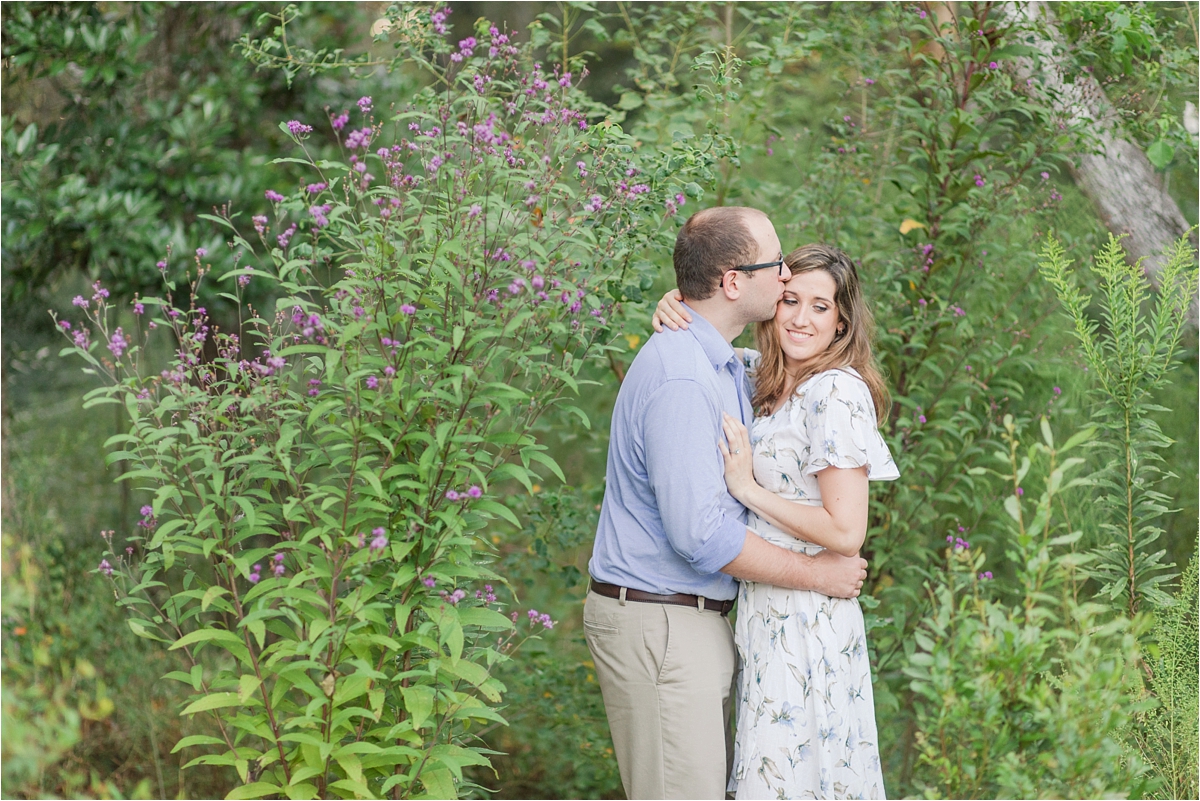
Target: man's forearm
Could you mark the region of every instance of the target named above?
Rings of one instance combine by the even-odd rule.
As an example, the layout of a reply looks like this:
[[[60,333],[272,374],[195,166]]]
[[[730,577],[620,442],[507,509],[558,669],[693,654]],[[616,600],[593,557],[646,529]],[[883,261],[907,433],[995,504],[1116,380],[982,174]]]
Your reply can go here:
[[[747,529],[745,542],[741,553],[720,571],[742,580],[802,590],[811,590],[834,597],[856,597],[866,576],[866,561],[858,557],[845,557],[825,550],[815,556],[789,551],[769,543]]]

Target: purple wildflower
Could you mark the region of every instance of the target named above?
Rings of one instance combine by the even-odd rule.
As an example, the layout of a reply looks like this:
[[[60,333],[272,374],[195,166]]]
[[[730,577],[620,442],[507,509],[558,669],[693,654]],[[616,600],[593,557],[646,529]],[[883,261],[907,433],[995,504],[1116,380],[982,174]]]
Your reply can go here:
[[[985,185],[986,181],[980,174],[974,174],[974,182],[977,187],[981,187]]]
[[[369,96],[363,96],[357,101],[357,105],[363,114],[369,114],[372,110],[372,98]]]
[[[978,578],[981,580],[989,580],[993,578],[993,575],[991,571],[984,571],[978,574]]]
[[[431,13],[431,21],[437,33],[443,34],[447,31],[444,24],[449,14],[449,8],[445,9],[437,10]]]
[[[254,564],[251,573],[249,574],[248,579],[252,584],[256,584],[260,581],[261,565],[259,564]]]
[[[274,203],[282,202],[285,199],[284,196],[271,189],[267,189],[264,194],[265,199]]]
[[[408,315],[416,314],[416,307],[411,304],[401,304],[400,310],[403,314]]]
[[[341,131],[349,121],[349,115],[345,112],[342,113],[331,119],[331,124],[334,130]]]
[[[376,552],[381,551],[388,546],[388,540],[386,536],[386,532],[384,528],[378,527],[371,532],[374,536],[370,543],[371,550]]]
[[[118,327],[112,335],[108,344],[108,348],[115,358],[120,359],[129,343],[124,337],[122,328]]]
[[[459,500],[461,496],[455,489],[449,489],[445,492],[444,497],[448,500],[455,501]]]
[[[426,587],[433,588],[436,584],[436,580],[433,576],[428,576],[421,581]]]
[[[286,123],[287,130],[294,136],[297,137],[311,133],[313,129],[312,126],[301,123],[296,120],[292,120]]]
[[[113,568],[107,560],[108,559],[102,559],[100,563],[98,568],[101,573],[106,576],[111,576],[113,572]]]
[[[306,191],[310,194],[317,194],[326,189],[328,185],[326,182],[317,182],[306,185]]]
[[[72,301],[72,305],[82,308],[87,308],[90,302],[82,296],[78,294]]]
[[[373,390],[378,388],[379,383],[377,377],[373,375],[366,377],[366,385],[368,388]]]
[[[482,492],[481,488],[477,485],[472,485],[466,492],[467,496],[474,499],[480,498],[482,496]]]
[[[326,227],[329,223],[327,215],[331,208],[330,204],[323,204],[310,207],[309,212],[312,217],[316,226],[321,228]]]

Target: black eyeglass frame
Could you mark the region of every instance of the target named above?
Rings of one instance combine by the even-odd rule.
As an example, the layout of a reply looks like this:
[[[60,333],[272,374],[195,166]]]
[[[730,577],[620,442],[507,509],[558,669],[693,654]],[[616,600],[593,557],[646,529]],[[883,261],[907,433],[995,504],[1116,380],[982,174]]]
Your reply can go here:
[[[746,272],[750,272],[775,267],[779,267],[779,275],[782,276],[783,267],[786,262],[782,258],[782,252],[778,261],[749,265],[737,266],[731,269]],[[723,276],[719,285],[723,287]]]

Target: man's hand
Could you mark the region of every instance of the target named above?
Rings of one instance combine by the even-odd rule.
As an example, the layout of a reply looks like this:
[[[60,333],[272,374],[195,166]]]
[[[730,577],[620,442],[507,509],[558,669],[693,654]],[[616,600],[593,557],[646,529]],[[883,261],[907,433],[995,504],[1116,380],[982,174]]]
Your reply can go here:
[[[847,557],[828,550],[823,550],[812,556],[812,578],[815,584],[807,588],[831,597],[848,598],[857,597],[860,593],[867,574],[867,561],[858,556]]]

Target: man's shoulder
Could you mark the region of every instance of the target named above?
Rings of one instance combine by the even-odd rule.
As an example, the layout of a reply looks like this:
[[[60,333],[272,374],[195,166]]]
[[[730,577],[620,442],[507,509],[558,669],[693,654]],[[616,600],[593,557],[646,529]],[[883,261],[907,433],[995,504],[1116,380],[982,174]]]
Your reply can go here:
[[[702,379],[706,374],[713,372],[702,347],[695,337],[685,331],[665,331],[653,334],[636,356],[630,370],[631,374],[635,368],[640,372],[644,372],[661,381]]]

